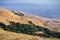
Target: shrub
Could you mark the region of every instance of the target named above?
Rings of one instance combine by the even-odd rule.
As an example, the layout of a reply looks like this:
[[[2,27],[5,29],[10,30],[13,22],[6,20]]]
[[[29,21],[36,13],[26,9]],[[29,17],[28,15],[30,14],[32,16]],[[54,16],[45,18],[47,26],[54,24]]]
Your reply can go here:
[[[22,33],[26,34],[35,35],[43,37],[53,37],[60,38],[60,33],[51,31],[47,28],[46,28],[39,26],[38,26],[34,24],[30,21],[28,23],[30,24],[23,24],[12,22],[9,23],[11,24],[7,26],[2,23],[0,23],[0,28],[4,28],[2,29],[13,32]],[[39,31],[42,31],[44,33],[46,34],[36,34],[34,33]]]

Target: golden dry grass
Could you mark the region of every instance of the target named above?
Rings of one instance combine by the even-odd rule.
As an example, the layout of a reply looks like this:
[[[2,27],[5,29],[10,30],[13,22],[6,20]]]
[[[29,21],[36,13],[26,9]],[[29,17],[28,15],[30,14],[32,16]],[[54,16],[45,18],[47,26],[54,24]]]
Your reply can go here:
[[[46,38],[35,36],[23,34],[19,33],[15,33],[2,30],[0,30],[0,40],[60,40],[60,39],[56,38]]]
[[[60,39],[56,38],[45,38],[45,40],[60,40]]]
[[[44,27],[48,28],[53,31],[60,32],[60,21],[58,19],[57,22],[54,22],[54,19],[44,18],[42,17],[29,14],[24,13],[23,12],[24,16],[19,16],[15,14],[9,10],[2,8],[0,8],[0,22],[1,22],[7,25],[9,24],[9,21],[19,22],[20,23],[24,23],[24,24],[29,22],[27,21],[32,21],[34,24]],[[47,21],[48,21],[48,22],[47,23]]]
[[[8,25],[10,20],[11,21],[22,23],[28,23],[28,21],[32,21],[34,24],[45,27],[49,27],[47,26],[42,25],[44,24],[46,20],[50,20],[49,21],[52,19],[43,18],[41,17],[28,14],[24,14],[23,18],[22,16],[17,16],[19,15],[14,14],[9,10],[3,9],[5,8],[0,8],[0,22],[1,22],[7,25]],[[0,29],[0,40],[40,40],[38,39],[43,40],[41,39],[46,40],[60,40],[60,39],[56,38],[40,38],[36,36],[34,36],[23,34],[19,33],[21,34],[11,32],[5,31],[2,29]],[[48,23],[50,23],[50,26],[52,22],[54,26],[55,23],[52,21]],[[56,29],[51,29],[54,30]]]
[[[3,9],[5,8],[0,8],[0,22],[4,23],[5,25],[9,25],[9,21],[12,21],[22,23],[27,23],[29,22],[27,21],[33,21],[29,19],[29,20],[28,19],[17,15],[13,13],[9,10]],[[2,29],[0,29],[0,40],[23,40],[21,39],[26,40],[26,39],[29,40],[38,40],[40,38],[38,37],[33,36],[22,34],[14,33],[6,31],[5,31]],[[34,20],[34,22],[35,22],[35,21]]]
[[[60,20],[57,20],[57,19],[44,18],[44,17],[36,16],[31,14],[25,14],[25,17],[27,17],[28,19],[30,19],[35,22],[35,24],[37,24],[38,25],[41,24],[42,26],[46,28],[49,28],[51,31],[60,32]],[[35,22],[35,21],[37,21]],[[36,23],[37,22],[37,23]]]
[[[0,40],[39,40],[39,37],[35,36],[28,35],[19,33],[15,33],[2,30],[0,30]]]
[[[3,8],[0,8],[0,22],[1,22],[7,25],[8,23],[9,25],[9,21],[12,21],[22,23],[28,23],[28,21],[32,21],[34,24],[42,26],[44,25],[38,21],[34,19],[29,18],[24,16],[22,17],[23,16],[19,16],[15,14],[10,11]]]

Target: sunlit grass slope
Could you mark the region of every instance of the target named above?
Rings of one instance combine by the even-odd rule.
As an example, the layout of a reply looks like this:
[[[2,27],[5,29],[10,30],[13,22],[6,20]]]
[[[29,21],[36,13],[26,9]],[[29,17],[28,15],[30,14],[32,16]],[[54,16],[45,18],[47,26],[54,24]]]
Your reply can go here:
[[[46,20],[49,20],[49,25],[51,25],[51,22],[53,26],[55,25],[55,21],[54,23],[51,19],[44,18],[37,16],[36,16],[29,14],[24,14],[23,12],[24,16],[20,16],[15,14],[10,10],[4,9],[5,8],[0,8],[0,22],[6,25],[7,25],[11,24],[8,22],[11,21],[18,23],[28,24],[28,21],[32,21],[32,23],[36,24],[34,25],[38,25],[42,27],[43,27],[47,28],[45,27],[50,28],[50,27],[51,26],[46,26],[45,23],[46,25]],[[23,40],[21,39],[26,40],[26,39],[29,40],[40,40],[38,39],[43,40],[41,39],[48,40],[60,40],[60,39],[56,38],[42,38],[35,36],[28,35],[26,34],[16,33],[5,31],[1,28],[0,29],[0,40]],[[56,30],[57,29],[52,29],[56,27],[53,27],[51,28],[52,30]],[[45,25],[43,25],[43,24],[44,24]]]
[[[7,25],[8,25],[10,20],[11,21],[22,23],[27,23],[28,21],[32,21],[33,23],[37,25],[44,26],[43,24],[38,21],[34,19],[23,16],[19,16],[15,14],[9,10],[3,9],[5,8],[0,8],[0,22],[1,22]]]

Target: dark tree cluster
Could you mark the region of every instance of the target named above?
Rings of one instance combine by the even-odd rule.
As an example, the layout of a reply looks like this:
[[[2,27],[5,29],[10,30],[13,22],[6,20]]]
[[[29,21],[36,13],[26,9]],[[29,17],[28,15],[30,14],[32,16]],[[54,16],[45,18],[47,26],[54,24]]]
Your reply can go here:
[[[20,16],[24,16],[25,15],[21,12],[14,11],[12,10],[13,13]]]
[[[23,24],[12,22],[9,23],[11,24],[7,26],[2,23],[0,23],[0,28],[3,28],[4,30],[13,32],[22,33],[26,34],[39,36],[44,37],[53,37],[60,38],[60,33],[51,31],[47,28],[46,28],[39,26],[38,26],[34,24],[30,21],[27,22],[30,24]],[[35,32],[39,32],[37,31],[41,31],[45,34],[35,34]]]

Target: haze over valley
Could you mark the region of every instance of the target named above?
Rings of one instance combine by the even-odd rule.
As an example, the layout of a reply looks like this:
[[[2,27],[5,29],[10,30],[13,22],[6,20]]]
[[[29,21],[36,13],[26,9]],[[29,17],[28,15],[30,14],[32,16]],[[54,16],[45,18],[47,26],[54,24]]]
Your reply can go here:
[[[14,4],[7,3],[9,4],[5,3],[6,4],[2,3],[1,2],[0,7],[6,8],[12,10],[20,11],[25,12],[31,14],[40,16],[48,18],[60,19],[60,5],[44,5],[34,4],[22,3],[18,4],[20,3],[15,4],[13,3]],[[43,14],[44,14],[44,15],[43,16]]]

